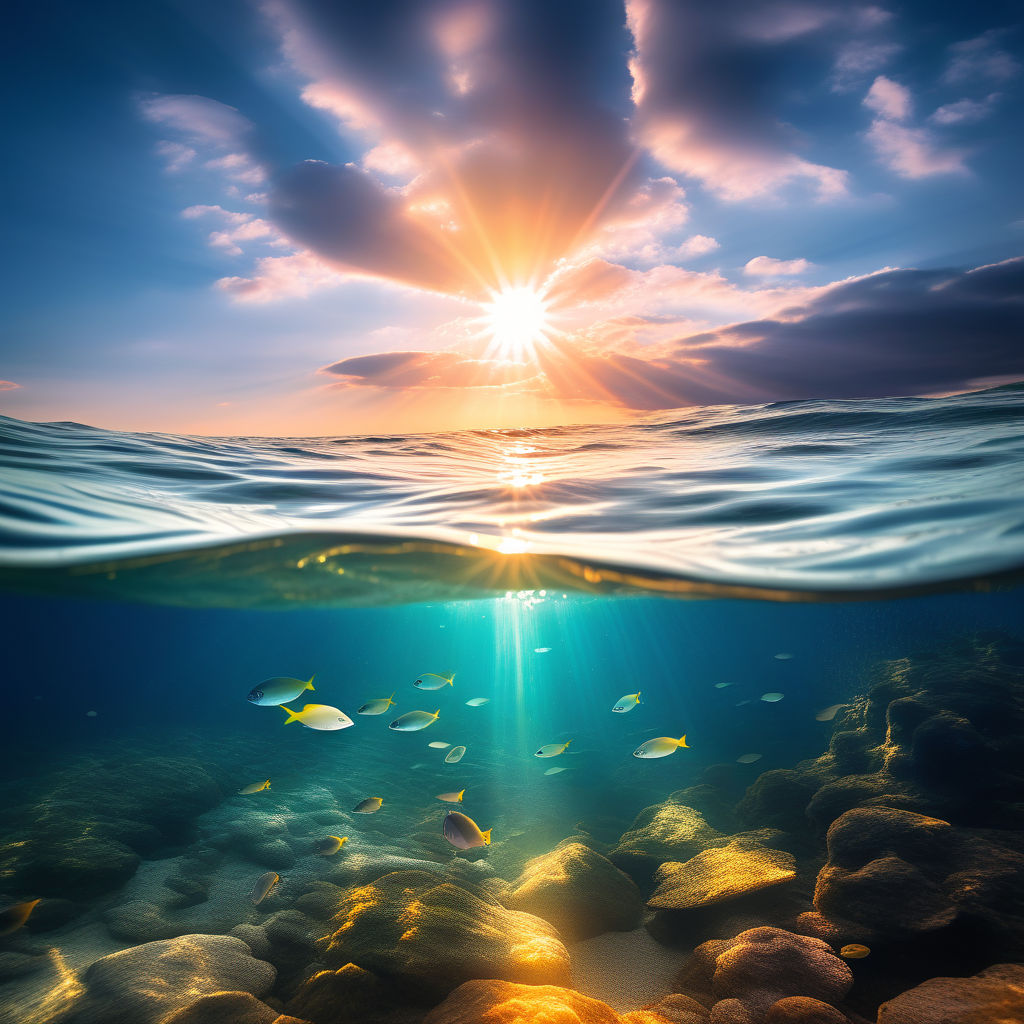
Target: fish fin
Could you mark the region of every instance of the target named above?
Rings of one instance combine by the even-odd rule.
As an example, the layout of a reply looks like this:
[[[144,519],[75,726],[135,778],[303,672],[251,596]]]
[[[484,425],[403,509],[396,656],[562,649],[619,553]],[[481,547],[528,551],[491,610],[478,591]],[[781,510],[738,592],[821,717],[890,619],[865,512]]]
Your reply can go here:
[[[638,705],[640,703],[640,699],[641,693],[643,691],[638,691],[636,695],[636,700]]]
[[[457,798],[459,802],[463,802],[463,796],[465,792],[465,789],[461,791],[459,791],[458,796]]]
[[[678,741],[678,746],[689,749],[689,745],[686,742],[686,735],[684,734]]]
[[[436,720],[438,717],[440,712],[440,708],[436,710],[433,716]]]
[[[396,691],[392,693],[388,699],[388,706],[392,706],[396,703],[393,699],[394,695],[395,696]]]
[[[489,829],[481,833],[484,840],[485,845],[491,845],[491,835],[492,829]]]
[[[571,743],[573,741],[569,740],[565,744],[562,751],[566,750]]]
[[[453,673],[448,679],[448,684],[453,686],[454,682],[455,674]]]
[[[294,721],[298,721],[301,713],[297,713],[288,708],[283,705],[280,705],[281,709],[285,711],[289,716],[284,723],[286,725]]]
[[[271,779],[270,781],[269,779],[265,781],[263,788],[268,790],[271,786]]]
[[[304,688],[311,691],[315,690],[312,684],[315,677],[315,673],[306,684]]]

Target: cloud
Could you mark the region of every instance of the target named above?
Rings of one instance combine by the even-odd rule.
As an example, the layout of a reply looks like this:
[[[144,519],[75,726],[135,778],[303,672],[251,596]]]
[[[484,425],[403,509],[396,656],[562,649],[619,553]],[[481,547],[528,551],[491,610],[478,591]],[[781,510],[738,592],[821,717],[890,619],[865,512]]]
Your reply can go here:
[[[1001,97],[1001,93],[993,92],[980,101],[971,100],[967,98],[939,107],[930,115],[929,120],[935,124],[944,125],[965,124],[978,122],[988,117],[992,112],[995,105]]]
[[[877,76],[863,101],[863,105],[885,119],[899,121],[907,120],[912,111],[912,104],[909,90],[900,84],[884,76]]]
[[[977,80],[1006,81],[1016,76],[1020,71],[1020,64],[1012,55],[999,46],[999,40],[1005,34],[1003,30],[992,29],[974,38],[958,42],[949,47],[950,61],[943,75],[944,82],[958,84]]]
[[[882,41],[863,39],[856,39],[847,43],[840,49],[835,61],[832,77],[832,87],[837,91],[844,92],[858,85],[865,76],[882,68],[903,50],[902,45],[891,41]]]
[[[866,138],[883,164],[902,178],[916,179],[943,174],[967,174],[968,170],[964,162],[967,153],[958,149],[943,146],[939,139],[927,128],[913,126],[906,123],[912,113],[912,103],[909,90],[884,76],[877,76],[863,101],[863,105],[877,114],[866,134]]]
[[[442,292],[482,297],[491,289],[546,277],[559,260],[583,248],[608,226],[629,221],[631,203],[643,217],[645,198],[658,203],[662,186],[648,182],[627,130],[628,78],[622,55],[628,43],[614,0],[566,0],[556,18],[542,0],[408,3],[401,18],[388,5],[318,4],[301,0],[271,0],[266,4],[289,62],[305,81],[305,102],[334,116],[348,138],[365,148],[361,161],[343,165],[307,162],[278,177],[270,198],[272,215],[296,244],[345,272],[368,274]]]
[[[720,244],[715,238],[701,234],[696,234],[687,239],[677,247],[676,252],[679,258],[695,257],[703,255],[720,248]]]
[[[262,303],[290,298],[305,297],[320,288],[340,285],[346,278],[337,271],[323,263],[313,254],[303,250],[289,255],[262,257],[256,260],[255,271],[251,277],[233,276],[220,278],[216,283],[216,287],[240,302]]]
[[[286,244],[275,227],[267,221],[245,212],[230,211],[219,205],[194,205],[182,210],[182,216],[187,219],[214,217],[220,220],[226,225],[225,229],[211,232],[208,237],[209,244],[213,247],[226,250],[230,255],[240,256],[244,253],[240,243],[254,241],[280,247]]]
[[[792,276],[801,274],[812,268],[813,264],[803,258],[787,260],[777,259],[765,256],[759,256],[753,258],[746,263],[743,269],[744,274],[751,276],[771,277],[782,276]]]
[[[844,8],[839,5],[754,4],[740,0],[725,0],[717,4],[681,3],[676,0],[626,0],[627,21],[635,41],[630,63],[636,111],[633,120],[636,137],[665,168],[699,179],[704,186],[727,200],[742,200],[771,194],[794,182],[810,186],[820,198],[836,198],[846,192],[846,174],[843,170],[809,161],[795,152],[799,143],[792,130],[780,124],[771,103],[777,84],[825,25],[843,22]]]
[[[680,337],[651,351],[622,342],[617,349],[597,351],[578,340],[560,339],[538,349],[538,363],[545,380],[533,380],[527,367],[514,366],[508,378],[493,377],[489,362],[454,353],[395,352],[344,360],[323,370],[344,377],[348,386],[443,388],[523,384],[552,398],[598,400],[638,411],[691,405],[826,397],[849,398],[932,393],[968,388],[977,379],[1024,375],[1024,257],[970,270],[890,270],[817,289],[807,301],[771,317]]]
[[[0,383],[0,391],[6,391],[20,389],[21,385],[15,382],[3,380]]]

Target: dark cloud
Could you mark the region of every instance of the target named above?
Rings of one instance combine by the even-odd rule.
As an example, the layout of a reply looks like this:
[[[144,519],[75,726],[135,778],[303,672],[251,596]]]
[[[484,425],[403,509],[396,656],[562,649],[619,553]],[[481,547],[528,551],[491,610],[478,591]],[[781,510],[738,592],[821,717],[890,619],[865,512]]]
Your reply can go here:
[[[348,358],[322,368],[319,372],[341,378],[338,386],[364,386],[385,389],[495,387],[517,384],[521,385],[536,377],[537,370],[523,365],[474,358],[449,351],[430,352],[407,351],[384,353]]]
[[[565,342],[537,350],[550,397],[606,401],[632,409],[652,410],[694,405],[818,398],[849,398],[931,393],[967,388],[973,380],[1024,374],[1024,257],[972,270],[895,270],[832,286],[805,306],[788,310],[779,319],[748,322],[678,340],[669,352],[653,359],[638,352],[593,354]],[[394,353],[344,360],[327,371],[348,374],[350,381],[378,386],[459,387],[495,383],[488,373],[495,366],[448,353]]]

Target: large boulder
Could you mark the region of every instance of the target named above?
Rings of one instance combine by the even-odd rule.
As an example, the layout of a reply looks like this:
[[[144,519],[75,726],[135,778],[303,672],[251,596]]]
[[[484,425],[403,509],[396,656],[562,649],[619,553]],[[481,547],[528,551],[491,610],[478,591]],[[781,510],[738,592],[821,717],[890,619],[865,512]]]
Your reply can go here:
[[[279,1013],[247,992],[230,992],[226,991],[203,996],[164,1019],[160,1024],[275,1024],[279,1019]]]
[[[606,1004],[567,988],[550,985],[525,985],[490,979],[469,981],[461,985],[427,1015],[423,1024],[510,1024],[605,1024],[620,1024],[620,1017]]]
[[[611,862],[635,879],[643,882],[649,880],[661,864],[667,861],[685,861],[712,846],[725,844],[729,840],[709,825],[697,810],[671,800],[650,806],[641,811],[628,831],[624,833],[609,854]]]
[[[726,845],[703,851],[684,863],[668,862],[661,865],[656,874],[657,887],[646,904],[653,909],[681,910],[718,904],[791,881],[796,875],[795,859],[787,852],[769,849],[756,843],[734,840]]]
[[[628,931],[639,925],[643,911],[643,903],[639,890],[631,879],[603,855],[577,842],[566,842],[547,853],[528,862],[513,891],[503,901],[508,908],[541,917],[553,924],[566,940],[577,941],[609,931]]]
[[[554,927],[539,917],[506,908],[496,901],[424,872],[399,870],[343,894],[329,927],[335,929],[320,942],[322,957],[329,966],[340,967],[350,963],[391,978],[392,983],[423,999],[439,999],[467,980],[480,978],[501,979],[536,985],[569,983],[569,956]]]
[[[159,1024],[171,1014],[192,1004],[200,997],[220,992],[246,993],[253,996],[261,996],[270,989],[277,977],[273,965],[254,958],[248,945],[234,936],[192,934],[136,946],[103,957],[93,963],[84,974],[85,997],[68,1024]]]
[[[1024,1020],[1024,966],[1000,964],[969,978],[933,978],[884,1003],[879,1007],[878,1024],[1012,1024]]]
[[[674,988],[698,999],[710,1008],[712,1022],[749,1018],[749,1024],[763,1024],[771,1007],[780,1000],[792,996],[805,996],[830,1005],[840,1003],[854,983],[849,966],[824,941],[771,927],[759,927],[743,932],[730,940],[710,940],[697,947],[676,978]]]

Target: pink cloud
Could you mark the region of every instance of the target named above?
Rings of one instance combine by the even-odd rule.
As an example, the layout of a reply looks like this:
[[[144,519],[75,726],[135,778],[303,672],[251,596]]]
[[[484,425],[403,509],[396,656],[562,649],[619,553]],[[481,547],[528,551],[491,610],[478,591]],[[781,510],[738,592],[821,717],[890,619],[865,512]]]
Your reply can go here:
[[[260,303],[290,298],[305,297],[318,289],[339,285],[345,279],[337,271],[325,265],[309,252],[299,252],[284,256],[263,257],[256,260],[255,273],[250,277],[235,276],[220,278],[216,286],[240,302]]]
[[[912,104],[909,90],[900,84],[884,76],[878,76],[874,81],[863,101],[863,105],[885,119],[900,121],[906,120],[912,112]]]
[[[773,258],[765,256],[759,256],[751,259],[744,265],[743,272],[749,276],[771,277],[782,276],[793,276],[801,274],[812,268],[813,264],[803,258],[786,260]]]
[[[21,385],[12,381],[0,380],[0,391],[7,391],[20,389]]]

